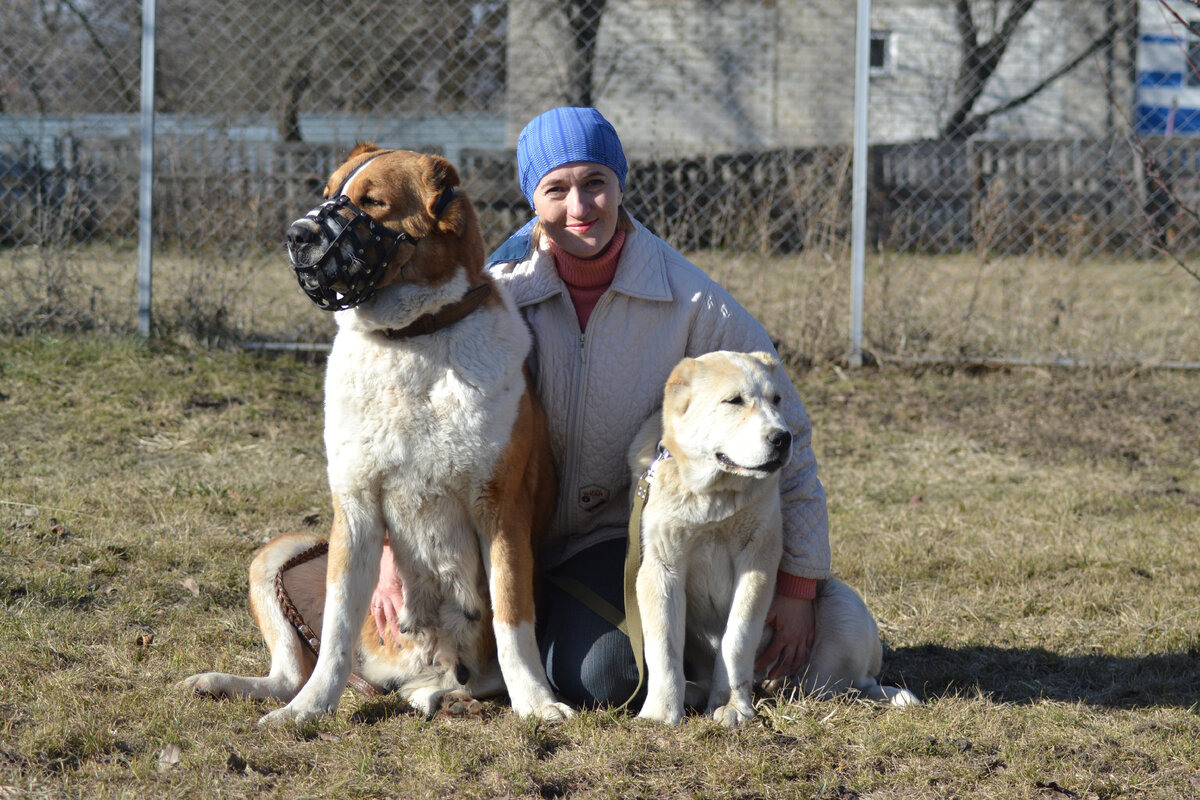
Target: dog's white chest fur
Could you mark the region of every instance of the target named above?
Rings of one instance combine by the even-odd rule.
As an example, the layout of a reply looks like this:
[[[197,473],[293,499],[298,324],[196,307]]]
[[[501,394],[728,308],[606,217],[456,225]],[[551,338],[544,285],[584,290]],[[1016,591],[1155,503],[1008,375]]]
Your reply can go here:
[[[706,643],[700,648],[709,668],[718,642],[727,625],[739,571],[745,568],[745,552],[762,548],[772,555],[781,549],[781,517],[777,482],[772,480],[744,487],[742,491],[718,492],[708,496],[690,496],[689,501],[679,502],[664,485],[652,492],[646,516],[649,526],[643,533],[647,548],[662,549],[661,557],[687,562],[687,638]]]
[[[402,497],[458,487],[465,491],[489,475],[508,438],[524,388],[521,359],[496,354],[525,352],[518,341],[526,335],[504,311],[482,310],[448,331],[422,337],[420,342],[386,340],[380,334],[342,327],[335,340],[326,379],[326,442],[331,490],[338,493],[373,486],[378,490],[400,490]],[[517,339],[514,347],[498,348],[486,357],[474,349],[480,337],[470,328],[486,328],[484,340]]]

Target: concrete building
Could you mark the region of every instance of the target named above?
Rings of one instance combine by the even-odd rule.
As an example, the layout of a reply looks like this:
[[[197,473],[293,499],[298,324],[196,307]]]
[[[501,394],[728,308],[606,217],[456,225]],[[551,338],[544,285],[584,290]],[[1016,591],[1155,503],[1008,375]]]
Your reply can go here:
[[[845,143],[851,140],[855,11],[854,0],[607,0],[595,52],[594,102],[614,123],[634,156],[713,153]],[[873,0],[872,11],[871,142],[896,143],[937,137],[950,107],[962,47],[952,0]],[[986,138],[1093,138],[1129,124],[1131,118],[1129,38],[1119,35],[1027,103],[993,118],[980,135]],[[1089,47],[1108,26],[1134,16],[1123,0],[1040,0],[1023,21],[974,110],[982,112],[1023,94]],[[509,12],[507,125],[510,144],[528,118],[549,107],[571,102],[571,37],[560,0],[511,0]],[[985,39],[995,21],[984,12],[994,4],[977,3],[976,21]]]

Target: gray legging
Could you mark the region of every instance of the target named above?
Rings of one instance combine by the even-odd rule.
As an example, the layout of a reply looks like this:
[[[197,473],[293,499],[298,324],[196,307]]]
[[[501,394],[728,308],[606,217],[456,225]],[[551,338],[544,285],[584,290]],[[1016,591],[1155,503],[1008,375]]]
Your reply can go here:
[[[549,681],[561,699],[580,707],[618,706],[628,700],[638,683],[636,664],[628,637],[570,593],[549,581],[545,581],[541,631],[541,653]],[[624,538],[593,545],[550,571],[546,575],[579,581],[603,598],[620,612],[624,612],[623,579],[626,543]],[[645,692],[644,687],[630,707],[634,712],[640,708]]]

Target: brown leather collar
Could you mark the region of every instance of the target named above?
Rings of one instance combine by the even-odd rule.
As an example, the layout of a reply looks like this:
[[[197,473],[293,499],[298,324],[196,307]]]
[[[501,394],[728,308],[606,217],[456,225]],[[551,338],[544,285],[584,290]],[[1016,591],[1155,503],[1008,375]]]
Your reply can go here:
[[[399,329],[385,329],[381,332],[388,338],[394,340],[426,335],[450,326],[464,318],[477,309],[491,295],[492,287],[490,283],[482,283],[468,290],[461,300],[443,307],[435,312],[421,316],[409,325]]]

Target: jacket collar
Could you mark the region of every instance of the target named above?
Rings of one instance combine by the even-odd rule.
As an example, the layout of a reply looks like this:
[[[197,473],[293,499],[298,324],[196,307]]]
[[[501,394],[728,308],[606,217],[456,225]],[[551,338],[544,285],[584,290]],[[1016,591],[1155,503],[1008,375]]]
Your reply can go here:
[[[530,236],[532,225],[528,224],[499,248],[489,261],[489,269],[495,277],[504,282],[517,305],[521,307],[541,303],[562,294],[567,290],[556,270],[548,249],[533,251]],[[611,289],[628,296],[650,301],[669,302],[673,299],[664,252],[666,245],[635,219],[634,230],[627,234]]]

